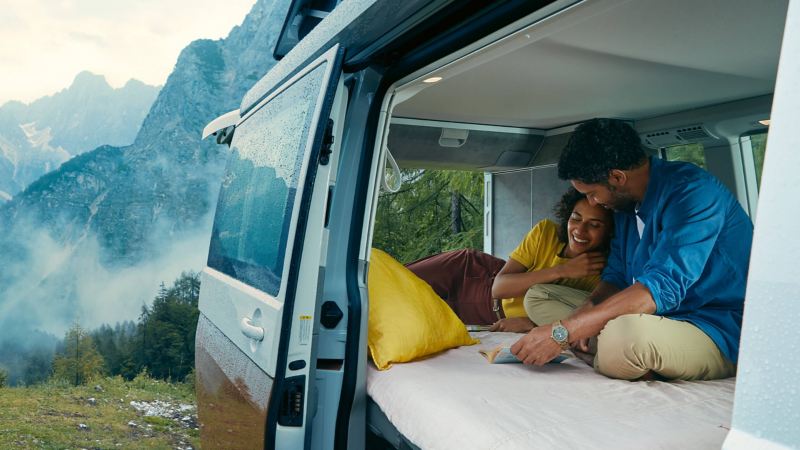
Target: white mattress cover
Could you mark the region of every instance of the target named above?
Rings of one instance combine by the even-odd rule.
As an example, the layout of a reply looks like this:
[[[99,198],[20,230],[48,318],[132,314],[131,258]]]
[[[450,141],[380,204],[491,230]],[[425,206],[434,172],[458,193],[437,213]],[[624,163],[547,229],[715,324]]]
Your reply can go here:
[[[472,333],[481,340],[481,344],[453,349],[421,361],[395,365],[385,371],[379,371],[370,363],[367,376],[367,392],[401,434],[422,449],[543,449],[547,448],[688,449],[720,448],[730,426],[734,394],[735,378],[701,382],[630,382],[605,378],[580,360],[569,360],[562,363],[537,367],[520,364],[489,364],[477,350],[519,338],[519,333]]]

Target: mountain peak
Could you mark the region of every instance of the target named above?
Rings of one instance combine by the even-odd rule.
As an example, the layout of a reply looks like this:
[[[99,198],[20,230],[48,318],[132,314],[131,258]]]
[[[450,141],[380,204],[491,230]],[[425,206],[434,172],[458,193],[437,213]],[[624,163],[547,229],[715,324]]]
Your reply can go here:
[[[101,75],[95,74],[89,71],[82,71],[76,75],[70,87],[70,88],[79,87],[91,87],[93,88],[104,87],[110,88],[110,86],[106,80],[105,76]]]
[[[152,86],[147,85],[143,82],[137,79],[132,78],[127,81],[123,87],[123,89],[133,87],[137,88],[144,87],[144,86],[151,87]]]

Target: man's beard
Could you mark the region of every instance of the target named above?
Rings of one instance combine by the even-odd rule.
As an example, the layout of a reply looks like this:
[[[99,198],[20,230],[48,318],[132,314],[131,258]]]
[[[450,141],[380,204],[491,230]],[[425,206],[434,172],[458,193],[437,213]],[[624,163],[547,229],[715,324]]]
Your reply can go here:
[[[634,213],[638,202],[629,194],[619,192],[614,186],[608,186],[612,194],[612,200],[608,206],[615,211],[629,213]]]

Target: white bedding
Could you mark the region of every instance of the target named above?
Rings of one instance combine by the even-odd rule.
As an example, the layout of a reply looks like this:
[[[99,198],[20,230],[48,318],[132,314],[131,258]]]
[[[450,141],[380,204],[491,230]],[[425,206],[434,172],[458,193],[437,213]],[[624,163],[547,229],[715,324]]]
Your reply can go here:
[[[395,365],[387,371],[379,371],[370,363],[367,380],[367,392],[401,434],[422,449],[502,449],[587,448],[665,449],[720,448],[730,426],[735,379],[701,382],[632,382],[609,379],[594,372],[592,368],[578,360],[538,367],[515,364],[490,364],[477,352],[480,348],[491,347],[516,336],[509,333],[472,333],[483,342],[476,345],[450,350],[421,361]]]

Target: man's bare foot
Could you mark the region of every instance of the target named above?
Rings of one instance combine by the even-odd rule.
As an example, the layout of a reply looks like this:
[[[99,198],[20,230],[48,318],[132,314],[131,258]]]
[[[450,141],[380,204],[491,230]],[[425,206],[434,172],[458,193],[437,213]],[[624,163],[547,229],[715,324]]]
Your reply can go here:
[[[593,354],[581,351],[575,348],[572,348],[572,351],[575,355],[577,357],[589,365],[592,366],[594,365],[594,359],[595,355]]]
[[[512,318],[508,318],[502,319],[496,322],[490,327],[489,331],[513,332],[518,333],[526,333],[535,327],[535,325],[528,317],[516,317]]]
[[[631,381],[668,381],[668,379],[651,370],[639,378]]]

